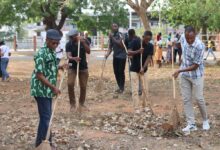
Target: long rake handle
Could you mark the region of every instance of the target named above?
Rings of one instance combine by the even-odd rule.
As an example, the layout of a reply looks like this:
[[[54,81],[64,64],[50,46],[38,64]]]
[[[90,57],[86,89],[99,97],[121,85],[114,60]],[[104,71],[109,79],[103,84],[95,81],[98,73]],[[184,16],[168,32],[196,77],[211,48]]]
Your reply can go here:
[[[100,78],[101,80],[103,78],[104,70],[106,62],[106,59],[103,60],[102,70]]]
[[[173,99],[176,99],[176,90],[175,79],[176,78],[172,77],[173,85]],[[172,57],[172,72],[174,72],[174,50],[172,46],[172,55],[171,53]],[[174,107],[175,105],[175,100],[174,102]]]
[[[132,83],[131,78],[131,73],[130,68],[131,64],[131,60],[128,56],[128,63],[129,67],[128,65],[129,69],[128,71],[129,71],[130,84],[131,94],[132,92],[132,85],[131,81]],[[120,36],[122,40],[122,43],[124,47],[127,54],[128,54],[128,50],[121,35]]]
[[[123,39],[122,39],[122,43],[124,48],[125,48],[126,53],[128,54],[128,50],[125,44]],[[129,62],[128,60],[129,63],[129,67],[131,65],[130,58],[128,56]],[[120,34],[121,39],[122,37]]]
[[[103,62],[102,63],[102,67],[100,79],[102,80],[104,72],[104,69],[106,64],[107,58],[104,58]],[[108,50],[110,47],[110,41],[108,41]],[[105,51],[105,56],[107,52],[108,51]]]
[[[76,85],[78,88],[79,84],[79,66],[80,62],[77,62],[77,73],[76,78],[77,82]],[[80,39],[78,42],[78,59],[80,56]],[[80,34],[79,35],[80,37]]]
[[[54,103],[53,107],[52,111],[53,109],[51,116],[48,128],[46,136],[46,139],[44,140],[48,141],[50,135],[50,131],[52,123],[52,119],[53,120],[56,107],[57,103],[57,99],[58,99],[60,95],[59,95],[54,99]],[[62,76],[59,86],[59,90],[61,90],[63,82],[67,72],[67,70],[65,70]]]

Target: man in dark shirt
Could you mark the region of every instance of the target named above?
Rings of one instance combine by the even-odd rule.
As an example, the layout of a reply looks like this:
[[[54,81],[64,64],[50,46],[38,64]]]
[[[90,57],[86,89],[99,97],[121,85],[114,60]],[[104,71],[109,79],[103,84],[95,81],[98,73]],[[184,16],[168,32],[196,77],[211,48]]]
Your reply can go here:
[[[114,23],[112,25],[112,33],[109,34],[110,46],[110,48],[107,53],[105,57],[107,59],[109,55],[110,55],[112,51],[114,52],[113,57],[113,67],[115,76],[119,89],[116,90],[117,93],[123,93],[124,89],[125,79],[125,71],[126,59],[127,55],[123,45],[122,42],[122,37],[121,33],[119,33],[118,29],[118,25]]]
[[[86,108],[84,104],[85,102],[86,94],[86,90],[88,78],[88,67],[86,59],[86,53],[89,54],[90,54],[90,50],[89,46],[84,39],[78,36],[78,31],[74,29],[69,32],[68,35],[70,39],[68,43],[66,44],[66,48],[67,56],[69,60],[69,64],[70,66],[68,72],[68,90],[71,108],[71,112],[72,110],[76,110],[76,105],[75,94],[74,90],[75,82],[77,74],[77,63],[79,63],[79,78],[80,90],[79,107],[79,111]],[[80,54],[78,58],[78,42],[80,39]]]
[[[86,39],[88,44],[90,45],[88,46],[90,46],[92,42],[90,37],[88,35],[88,31],[84,31],[84,39]]]
[[[130,67],[132,83],[132,98],[134,102],[134,105],[135,109],[139,109],[140,105],[140,101],[138,93],[138,81],[141,80],[143,86],[144,81],[146,86],[146,80],[142,80],[140,79],[143,79],[139,77],[143,74],[145,79],[148,66],[149,63],[153,54],[153,44],[149,43],[152,38],[152,33],[149,31],[145,31],[144,34],[143,38],[143,42],[141,42],[140,38],[135,35],[135,31],[132,29],[130,30],[129,31],[129,37],[132,39],[130,43],[129,41],[128,48],[128,56],[132,58],[131,61],[131,67]],[[141,60],[141,52],[142,54],[142,63]],[[143,48],[141,48],[141,43],[142,45]],[[147,93],[147,91],[144,92]]]

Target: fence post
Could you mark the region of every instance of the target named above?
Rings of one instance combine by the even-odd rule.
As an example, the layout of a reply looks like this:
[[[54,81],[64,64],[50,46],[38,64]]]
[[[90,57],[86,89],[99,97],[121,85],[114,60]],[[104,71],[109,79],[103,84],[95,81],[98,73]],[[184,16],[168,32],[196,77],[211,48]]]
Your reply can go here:
[[[33,36],[33,47],[34,51],[36,51],[37,45],[36,36]]]
[[[17,51],[17,45],[16,36],[15,34],[13,41],[13,45],[14,51]]]
[[[104,35],[102,33],[101,38],[101,49],[103,52],[104,48]]]

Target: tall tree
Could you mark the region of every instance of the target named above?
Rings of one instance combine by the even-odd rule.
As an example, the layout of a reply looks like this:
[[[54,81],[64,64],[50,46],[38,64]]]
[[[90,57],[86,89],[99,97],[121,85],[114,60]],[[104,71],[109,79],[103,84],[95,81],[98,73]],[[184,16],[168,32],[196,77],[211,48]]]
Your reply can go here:
[[[150,30],[149,20],[147,15],[147,11],[148,9],[154,1],[155,0],[134,0],[136,1],[131,0],[127,0],[127,4],[134,10],[141,19],[144,26],[145,30]]]
[[[67,17],[72,18],[76,20],[79,19],[78,14],[82,14],[82,9],[87,7],[88,1],[89,0],[55,0],[31,0],[33,1],[27,0],[21,0],[17,1],[13,0],[0,0],[0,9],[1,7],[0,13],[1,11],[0,20],[1,20],[0,25],[17,26],[19,27],[22,22],[27,21],[37,22],[38,21],[43,21],[46,27],[46,30],[51,28],[56,29],[60,31],[63,26]]]
[[[202,30],[202,34],[206,34],[208,30],[211,31],[219,31],[220,29],[220,1],[218,0],[167,0],[167,3],[169,3],[168,7],[164,8],[163,15],[164,19],[166,19],[168,23],[169,23],[174,26],[183,25],[193,25],[197,30],[198,31]]]
[[[66,18],[72,19],[72,22],[78,26],[81,30],[85,30],[98,29],[101,31],[106,32],[112,22],[118,22],[121,26],[126,27],[128,23],[127,15],[128,11],[124,8],[125,2],[120,1],[116,0],[21,0],[17,1],[13,0],[0,0],[0,13],[1,11],[0,20],[1,20],[0,25],[14,26],[19,27],[22,22],[43,22],[46,30],[51,28],[61,30],[65,22]],[[83,13],[89,9],[91,13],[89,14]]]
[[[120,25],[118,26],[124,27],[128,27],[128,10],[123,7],[127,4],[125,2],[117,0],[90,0],[91,2],[93,13],[94,16],[93,17],[95,20],[97,29],[103,32],[108,32],[109,29],[112,23],[116,23]]]

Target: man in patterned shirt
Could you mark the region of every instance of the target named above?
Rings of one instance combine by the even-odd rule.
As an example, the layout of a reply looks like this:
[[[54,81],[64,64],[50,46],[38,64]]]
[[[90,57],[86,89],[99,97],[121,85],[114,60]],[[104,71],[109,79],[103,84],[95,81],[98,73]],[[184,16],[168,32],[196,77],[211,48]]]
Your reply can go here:
[[[51,29],[47,31],[47,32],[45,45],[37,52],[34,58],[35,64],[35,69],[33,72],[31,82],[31,96],[35,96],[34,97],[37,103],[40,120],[39,123],[37,136],[36,143],[36,147],[41,144],[42,141],[45,140],[48,128],[51,115],[52,111],[52,98],[57,95],[60,94],[60,91],[56,86],[58,69],[62,69],[66,66],[65,65],[61,66],[58,66],[57,63],[55,50],[58,45],[61,38],[60,34],[57,30]],[[51,135],[50,137],[50,143],[51,141]]]
[[[185,34],[182,35],[180,39],[182,50],[182,60],[181,64],[180,69],[176,71],[173,75],[176,79],[180,73],[180,84],[182,96],[183,97],[184,109],[188,125],[183,129],[181,130],[184,132],[188,132],[197,130],[197,128],[195,124],[195,119],[193,109],[192,99],[192,95],[195,94],[195,97],[201,113],[203,120],[203,130],[209,130],[210,127],[207,114],[205,100],[204,101],[203,91],[204,77],[203,79],[204,73],[204,69],[203,58],[205,47],[201,40],[199,40],[197,36],[196,38],[196,33],[194,28],[191,26],[189,26],[185,27]],[[194,91],[195,93],[191,92]]]

